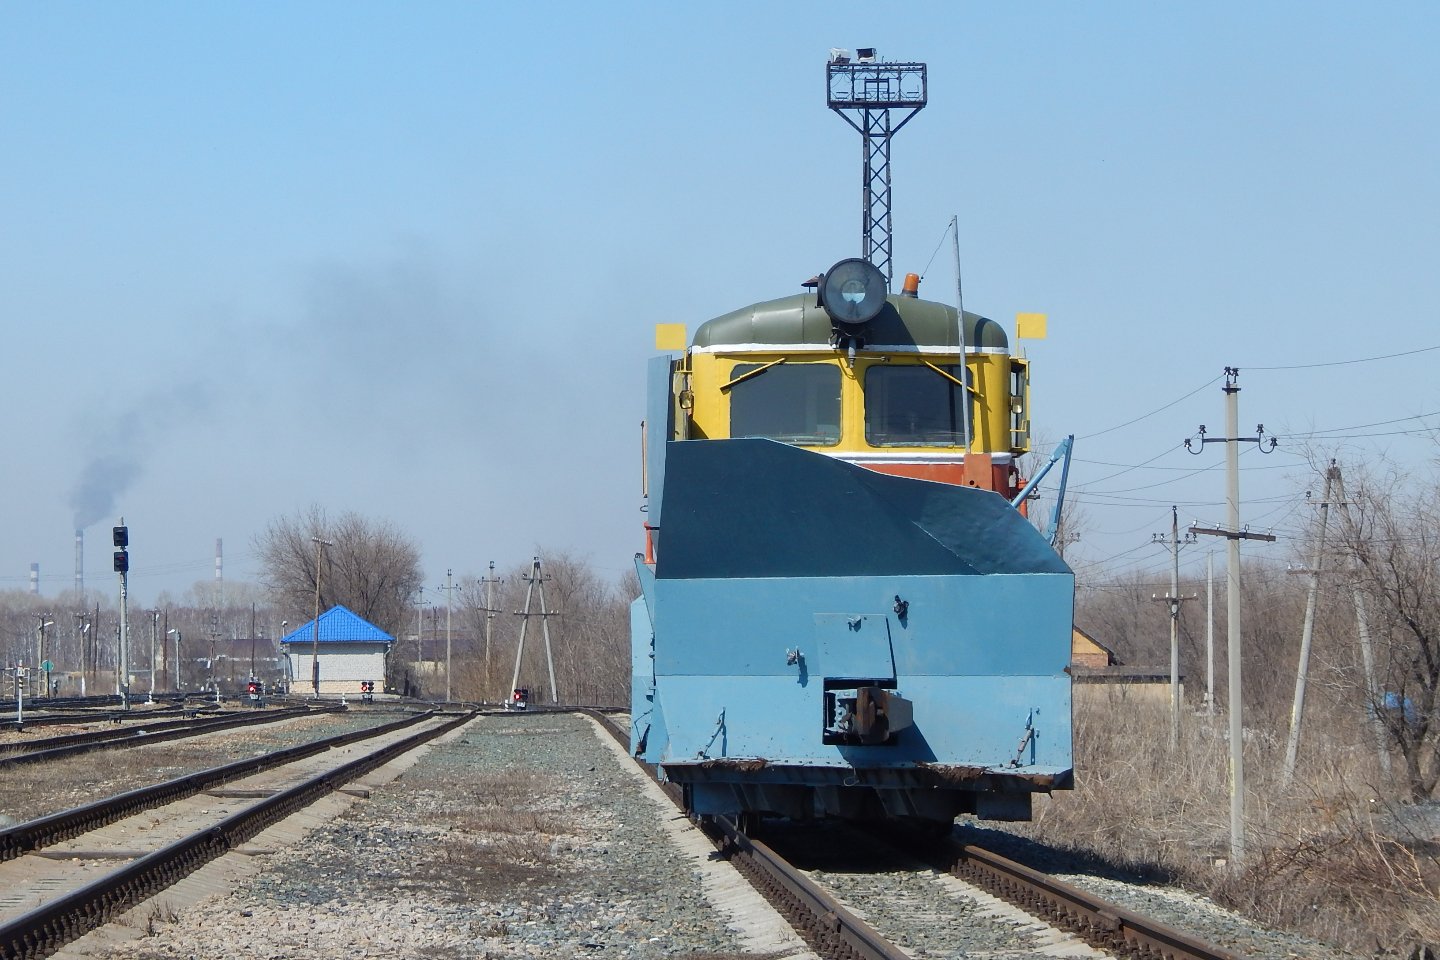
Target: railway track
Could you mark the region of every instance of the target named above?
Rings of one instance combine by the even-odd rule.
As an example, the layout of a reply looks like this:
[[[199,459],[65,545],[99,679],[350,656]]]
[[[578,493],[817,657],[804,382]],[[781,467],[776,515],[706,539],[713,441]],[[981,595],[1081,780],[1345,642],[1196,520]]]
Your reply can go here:
[[[22,732],[34,727],[81,724],[103,722],[121,723],[138,721],[143,722],[193,711],[181,703],[162,706],[158,705],[143,711],[130,711],[101,709],[46,709],[33,713],[27,712],[23,723],[13,718],[0,721],[0,731]]]
[[[102,827],[125,817],[181,799],[272,768],[366,739],[404,729],[432,717],[433,711],[374,726],[305,743],[200,771],[35,819],[0,831],[0,863]]]
[[[0,959],[43,957],[157,893],[212,860],[246,842],[267,827],[385,763],[471,720],[473,713],[439,716],[426,714],[204,772],[45,818],[0,833],[0,850],[8,851],[0,865],[0,891],[23,891],[0,899]],[[134,814],[161,804],[165,807],[141,818]],[[114,864],[96,878],[96,864]]]
[[[977,846],[962,844],[952,838],[921,840],[901,836],[888,838],[903,847],[909,857],[943,870],[1027,912],[1045,924],[1074,935],[1095,948],[1115,956],[1165,958],[1169,960],[1240,960],[1235,954],[1140,915]],[[870,960],[901,960],[909,955],[770,847],[728,820],[720,818],[701,824],[718,849],[791,921],[800,935],[823,957]],[[592,714],[615,739],[628,747],[628,732],[608,717]],[[678,803],[677,792],[667,788],[670,797]],[[888,891],[876,890],[874,896],[885,896]]]
[[[277,710],[259,710],[217,715],[204,715],[179,719],[158,718],[142,725],[128,726],[0,744],[0,769],[33,763],[49,761],[99,750],[144,745],[201,735],[234,728],[282,721],[307,715],[314,711],[303,706]]]

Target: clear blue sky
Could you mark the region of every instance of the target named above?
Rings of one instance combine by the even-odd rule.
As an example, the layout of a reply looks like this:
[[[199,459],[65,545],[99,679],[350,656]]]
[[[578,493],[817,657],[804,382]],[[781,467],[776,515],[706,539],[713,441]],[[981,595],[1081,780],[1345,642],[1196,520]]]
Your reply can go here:
[[[1439,351],[1367,364],[1270,371],[1440,345],[1440,67],[1440,6],[1417,3],[775,4],[13,3],[0,6],[0,304],[4,325],[5,478],[0,518],[0,588],[24,589],[33,560],[51,596],[73,581],[73,530],[87,475],[99,478],[88,541],[87,586],[110,584],[108,528],[122,512],[132,529],[134,593],[141,603],[211,576],[215,537],[225,538],[227,579],[255,579],[252,538],[274,518],[314,504],[392,521],[421,544],[428,582],[524,560],[537,545],[570,551],[616,573],[640,545],[638,448],[644,372],[656,322],[697,323],[737,306],[795,292],[798,282],[859,249],[860,137],[824,106],[824,64],[829,47],[876,46],[884,58],[929,63],[930,104],[894,141],[895,271],[927,272],[928,294],[944,299],[954,287],[948,245],[929,263],[951,214],[960,215],[967,308],[1012,324],[1015,311],[1048,312],[1051,338],[1032,345],[1036,429],[1047,438],[1080,435],[1071,489],[1085,509],[1084,539],[1066,554],[1084,571],[1165,568],[1149,534],[1168,529],[1168,504],[1182,503],[1182,519],[1223,520],[1222,450],[1191,458],[1178,445],[1201,422],[1222,433],[1219,382],[1127,428],[1100,433],[1192,393],[1231,364],[1242,368],[1241,421],[1288,437],[1275,457],[1245,456],[1246,521],[1297,530],[1307,481],[1295,434],[1440,412]],[[1362,436],[1344,445],[1354,462],[1388,452],[1432,480],[1434,447],[1412,436]],[[1436,416],[1359,433],[1440,425]]]

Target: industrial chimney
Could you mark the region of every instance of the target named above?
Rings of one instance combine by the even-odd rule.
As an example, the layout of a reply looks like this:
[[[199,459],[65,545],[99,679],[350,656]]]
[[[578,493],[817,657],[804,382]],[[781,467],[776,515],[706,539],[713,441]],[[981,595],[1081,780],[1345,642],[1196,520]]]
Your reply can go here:
[[[76,529],[75,534],[75,553],[74,584],[76,593],[82,605],[84,605],[84,579],[83,575],[84,561],[83,529]]]
[[[37,597],[39,593],[39,566],[38,562],[32,562],[30,566],[30,594]]]

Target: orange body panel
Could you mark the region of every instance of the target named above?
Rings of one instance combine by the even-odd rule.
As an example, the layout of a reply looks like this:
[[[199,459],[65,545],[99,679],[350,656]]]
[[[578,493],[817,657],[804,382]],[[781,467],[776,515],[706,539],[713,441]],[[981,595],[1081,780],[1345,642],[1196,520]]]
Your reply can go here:
[[[928,480],[956,485],[963,485],[965,481],[965,470],[962,462],[937,463],[895,462],[891,463],[864,463],[858,464],[879,473],[897,476]]]
[[[971,454],[971,472],[981,474],[977,476],[967,475],[965,462],[922,463],[901,461],[886,463],[863,463],[859,465],[884,474],[927,480],[955,485],[972,485],[995,491],[1008,499],[1013,498],[1020,488],[1021,480],[1008,464],[992,464],[988,455]],[[1022,503],[1021,512],[1026,512]]]

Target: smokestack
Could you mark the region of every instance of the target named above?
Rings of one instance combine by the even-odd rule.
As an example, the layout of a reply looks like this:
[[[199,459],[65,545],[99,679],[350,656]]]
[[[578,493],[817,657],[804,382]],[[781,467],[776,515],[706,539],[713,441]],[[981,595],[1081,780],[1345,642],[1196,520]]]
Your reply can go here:
[[[75,562],[74,573],[75,591],[83,606],[84,600],[84,579],[83,574],[84,560],[83,529],[75,529]]]
[[[30,594],[37,597],[39,593],[39,566],[38,562],[32,562],[30,566]]]
[[[216,602],[218,606],[223,607],[223,539],[217,537],[215,543],[215,570],[214,574]]]

